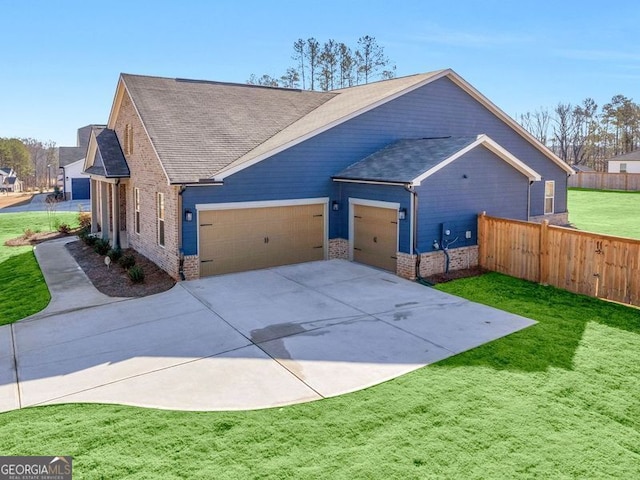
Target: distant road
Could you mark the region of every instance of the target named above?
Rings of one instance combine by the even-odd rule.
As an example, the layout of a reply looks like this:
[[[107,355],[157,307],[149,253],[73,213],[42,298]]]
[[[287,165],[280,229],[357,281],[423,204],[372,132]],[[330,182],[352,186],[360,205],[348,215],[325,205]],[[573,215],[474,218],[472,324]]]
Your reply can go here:
[[[47,207],[46,200],[47,194],[39,194],[34,195],[30,203],[25,205],[0,208],[0,213],[32,212],[35,211],[47,211]],[[91,208],[91,204],[90,200],[72,200],[70,201],[66,201],[56,202],[54,210],[57,211],[68,211],[77,212],[81,207],[83,211],[89,212]]]

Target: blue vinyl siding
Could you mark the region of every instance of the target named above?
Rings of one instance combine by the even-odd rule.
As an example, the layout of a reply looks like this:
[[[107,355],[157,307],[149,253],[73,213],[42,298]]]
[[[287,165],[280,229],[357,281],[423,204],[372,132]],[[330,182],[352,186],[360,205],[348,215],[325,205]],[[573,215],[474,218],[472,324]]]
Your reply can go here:
[[[529,143],[448,79],[443,78],[385,104],[227,178],[222,186],[188,187],[183,194],[183,208],[195,211],[196,203],[211,203],[257,201],[325,197],[341,202],[344,207],[338,212],[330,211],[329,226],[329,238],[347,238],[348,212],[345,186],[332,181],[331,176],[394,141],[405,138],[486,134],[543,176],[543,182],[535,182],[531,190],[532,200],[531,215],[542,215],[544,206],[544,180],[556,180],[555,211],[566,212],[566,174]],[[353,189],[351,196],[379,200],[397,201],[408,209],[409,196],[401,187],[377,186],[363,186]],[[526,184],[517,191],[518,199],[501,195],[503,203],[484,208],[499,216],[514,216],[511,210],[527,192]],[[183,223],[183,249],[186,254],[197,254],[197,221]],[[407,226],[401,225],[401,251],[408,251],[408,221]],[[437,194],[431,198],[425,193],[428,202],[434,202],[434,211],[439,211],[438,202],[452,202]],[[514,173],[519,176],[517,185],[526,183],[526,179],[502,162],[508,170],[507,178]],[[504,168],[498,166],[494,175],[502,175]],[[453,204],[461,205],[468,200],[459,199]],[[479,204],[475,203],[474,214],[479,210]],[[465,196],[461,189],[457,195]],[[478,163],[486,160],[478,157]],[[523,218],[519,212],[517,218]]]
[[[528,185],[530,180],[484,147],[480,147],[473,150],[428,178],[416,190],[418,197],[418,235],[417,249],[422,252],[434,251],[433,241],[442,242],[442,224],[452,232],[448,239],[451,248],[477,244],[477,215],[483,211],[491,215],[527,221]],[[464,234],[471,231],[471,238],[467,239]]]

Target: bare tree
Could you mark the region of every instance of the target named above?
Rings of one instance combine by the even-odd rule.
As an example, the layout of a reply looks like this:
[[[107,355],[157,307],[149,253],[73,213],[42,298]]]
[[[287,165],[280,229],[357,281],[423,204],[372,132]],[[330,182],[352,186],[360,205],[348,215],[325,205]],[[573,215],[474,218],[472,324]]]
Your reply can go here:
[[[296,68],[298,72],[298,76],[302,82],[302,89],[306,89],[305,76],[305,48],[306,42],[301,38],[294,42],[293,46],[294,52],[293,58],[296,62]]]
[[[574,124],[572,115],[574,107],[569,103],[566,104],[560,103],[554,109],[556,116],[554,120],[555,125],[553,126],[554,144],[555,153],[563,160],[569,164],[570,159],[570,143],[573,136]]]
[[[335,79],[338,67],[339,59],[338,61],[339,55],[338,45],[334,40],[330,39],[323,46],[320,54],[318,57],[318,65],[320,69],[319,74],[319,85],[321,90],[326,91],[331,90],[335,88]]]
[[[255,74],[251,74],[250,78],[248,79],[246,83],[252,85],[266,86],[273,87],[279,87],[279,81],[278,79],[267,74],[263,74],[261,77],[257,77]]]
[[[294,68],[290,68],[286,70],[288,71],[280,78],[280,82],[283,87],[288,88],[294,89],[299,87],[299,83],[300,79],[298,71]]]
[[[520,115],[520,124],[539,141],[547,146],[549,128],[551,119],[551,115],[548,109],[540,107],[540,109]]]
[[[354,76],[354,70],[356,63],[356,61],[349,47],[343,43],[338,44],[339,73],[340,79],[339,84],[341,88],[352,86],[355,79]]]
[[[374,77],[382,69],[390,65],[389,59],[385,57],[383,47],[377,44],[375,37],[366,35],[358,39],[358,49],[356,52],[356,57],[358,60],[358,72],[363,76],[365,84],[369,83],[369,79]]]

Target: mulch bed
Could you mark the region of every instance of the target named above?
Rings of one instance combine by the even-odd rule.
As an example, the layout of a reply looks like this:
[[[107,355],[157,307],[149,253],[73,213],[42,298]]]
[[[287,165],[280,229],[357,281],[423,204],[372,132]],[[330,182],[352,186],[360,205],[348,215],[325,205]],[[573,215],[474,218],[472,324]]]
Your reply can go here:
[[[96,288],[105,295],[116,297],[141,297],[167,291],[175,285],[175,281],[165,272],[150,260],[141,254],[132,249],[123,249],[123,255],[131,255],[136,259],[136,264],[142,268],[145,277],[143,283],[133,283],[129,278],[126,271],[117,264],[113,264],[109,267],[105,266],[104,257],[100,255],[82,241],[75,241],[67,244],[66,247]]]
[[[43,232],[35,233],[28,235],[22,235],[22,236],[7,240],[4,244],[7,246],[24,246],[35,245],[42,242],[55,239],[65,237],[70,235],[68,234],[55,231],[53,232]]]
[[[454,280],[471,277],[479,276],[488,272],[480,267],[475,267],[469,269],[457,270],[425,277],[424,279],[433,284],[445,283]]]

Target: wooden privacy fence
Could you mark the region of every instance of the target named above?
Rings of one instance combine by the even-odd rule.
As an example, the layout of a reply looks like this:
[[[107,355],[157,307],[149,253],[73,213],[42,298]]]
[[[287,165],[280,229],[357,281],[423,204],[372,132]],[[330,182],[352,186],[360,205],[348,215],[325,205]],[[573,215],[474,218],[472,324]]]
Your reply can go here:
[[[636,240],[597,234],[549,225],[547,221],[542,224],[491,217],[483,213],[478,218],[479,263],[483,268],[519,278],[551,285],[577,293],[633,305],[640,306],[640,240]]]
[[[616,173],[594,172],[580,172],[569,177],[568,182],[568,187],[573,187],[604,190],[640,191],[640,173]]]

